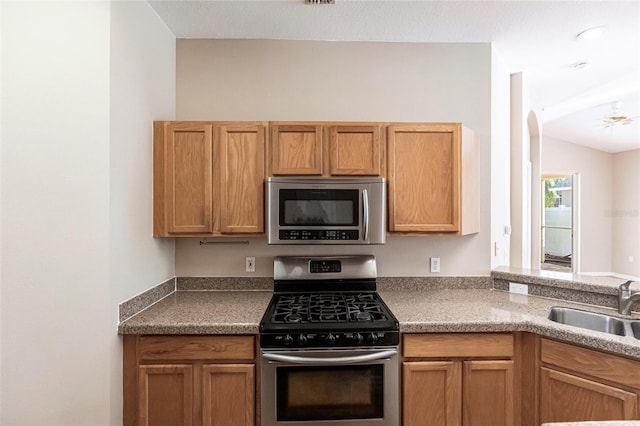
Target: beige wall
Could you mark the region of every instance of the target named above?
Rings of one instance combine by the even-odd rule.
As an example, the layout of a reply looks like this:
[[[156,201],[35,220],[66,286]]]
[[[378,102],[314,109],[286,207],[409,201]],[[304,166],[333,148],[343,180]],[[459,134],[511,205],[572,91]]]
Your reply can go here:
[[[640,149],[636,149],[619,153],[613,155],[613,198],[611,212],[612,222],[612,271],[618,273],[635,277],[640,280]]]
[[[542,174],[564,173],[568,174],[579,173],[580,184],[580,221],[579,236],[580,240],[581,272],[612,272],[612,233],[611,211],[612,207],[612,168],[613,164],[611,154],[578,145],[544,136],[544,125],[543,136],[541,170]]]
[[[151,238],[151,120],[174,118],[175,39],[146,2],[20,2],[2,1],[1,186],[1,323],[2,337],[0,386],[2,390],[1,425],[121,425],[122,394],[121,347],[117,332],[117,303],[174,276],[173,243]]]
[[[463,237],[447,236],[391,238],[385,246],[340,248],[314,247],[302,249],[306,253],[320,254],[345,253],[372,253],[378,255],[380,276],[401,275],[428,275],[428,258],[434,255],[441,258],[441,275],[488,275],[491,267],[490,249],[491,107],[491,46],[487,44],[434,44],[272,41],[260,40],[182,40],[177,41],[177,72],[176,117],[182,120],[261,120],[459,121],[478,132],[481,146],[481,233]],[[263,239],[254,239],[249,246],[199,246],[196,240],[179,240],[176,245],[176,275],[244,275],[244,256],[257,256],[257,275],[271,276],[271,258],[277,254],[300,254],[301,249],[279,246],[268,247]]]

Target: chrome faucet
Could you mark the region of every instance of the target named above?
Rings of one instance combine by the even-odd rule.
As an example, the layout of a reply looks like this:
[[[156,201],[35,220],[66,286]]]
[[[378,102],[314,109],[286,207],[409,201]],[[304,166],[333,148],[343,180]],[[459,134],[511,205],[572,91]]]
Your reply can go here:
[[[618,312],[623,315],[631,315],[631,308],[634,302],[640,302],[640,292],[632,293],[630,289],[631,279],[619,286],[618,292],[619,298],[618,302],[619,304],[618,308]]]

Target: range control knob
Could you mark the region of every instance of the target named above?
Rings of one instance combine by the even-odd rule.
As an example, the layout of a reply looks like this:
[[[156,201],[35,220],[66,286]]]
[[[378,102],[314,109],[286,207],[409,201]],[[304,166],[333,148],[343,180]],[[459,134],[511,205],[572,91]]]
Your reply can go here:
[[[298,337],[298,344],[303,345],[305,345],[307,342],[307,336],[304,334],[300,334]]]
[[[355,333],[353,337],[354,342],[357,344],[362,344],[364,340],[364,336],[363,335],[359,333]]]
[[[288,346],[292,344],[293,342],[293,337],[290,335],[288,334],[284,336],[283,341],[286,346]]]
[[[367,337],[367,341],[372,344],[374,344],[378,341],[378,337],[377,337],[376,333],[370,333]]]
[[[326,339],[325,339],[328,344],[334,344],[336,340],[336,338],[333,334],[329,333],[326,337]]]

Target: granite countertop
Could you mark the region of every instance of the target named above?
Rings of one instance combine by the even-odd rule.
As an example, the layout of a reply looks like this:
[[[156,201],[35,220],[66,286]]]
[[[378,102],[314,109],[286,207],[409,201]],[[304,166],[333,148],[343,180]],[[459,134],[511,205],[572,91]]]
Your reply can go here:
[[[399,321],[401,332],[409,333],[430,332],[495,332],[526,331],[640,359],[640,341],[632,337],[617,336],[554,323],[546,318],[552,306],[565,306],[612,314],[617,314],[614,310],[547,298],[518,295],[492,289],[413,289],[393,290],[385,289],[378,292]],[[259,322],[267,306],[272,293],[267,290],[242,291],[238,290],[212,291],[177,291],[129,319],[120,323],[117,331],[121,334],[257,334]]]
[[[494,269],[491,274],[493,278],[517,281],[522,281],[560,288],[593,292],[597,292],[603,294],[617,295],[619,285],[628,279],[606,275],[599,275],[583,273],[577,274],[568,272],[564,272],[545,270],[539,270],[506,266],[502,266]],[[640,282],[631,282],[630,289],[633,291],[640,291]]]
[[[259,323],[272,295],[272,291],[258,290],[243,291],[235,290],[212,290],[208,291],[175,291],[163,299],[134,316],[120,323],[118,329],[119,334],[257,334]]]

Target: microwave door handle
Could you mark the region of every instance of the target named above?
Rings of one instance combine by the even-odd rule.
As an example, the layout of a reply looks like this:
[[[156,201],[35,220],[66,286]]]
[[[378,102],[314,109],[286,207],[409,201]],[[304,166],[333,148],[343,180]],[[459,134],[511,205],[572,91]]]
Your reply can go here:
[[[388,350],[362,355],[330,358],[310,357],[304,357],[270,353],[263,353],[263,357],[269,361],[284,362],[299,364],[316,364],[320,363],[327,364],[353,364],[375,360],[390,359],[390,357],[397,355],[397,350]]]
[[[369,210],[368,193],[367,189],[363,189],[362,193],[363,205],[363,240],[367,242],[369,235]]]

